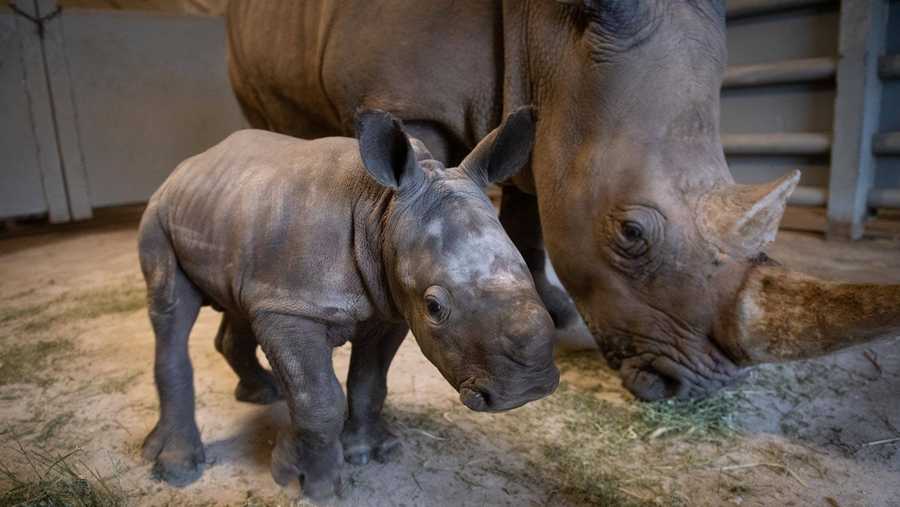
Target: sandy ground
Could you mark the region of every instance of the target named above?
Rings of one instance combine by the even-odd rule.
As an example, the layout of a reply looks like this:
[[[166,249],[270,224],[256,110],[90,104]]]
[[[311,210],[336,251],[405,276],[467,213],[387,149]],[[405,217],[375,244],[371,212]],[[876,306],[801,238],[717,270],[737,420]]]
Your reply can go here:
[[[776,505],[900,506],[900,442],[888,440],[900,437],[900,343],[896,340],[818,360],[755,369],[747,380],[709,401],[693,404],[640,404],[623,391],[615,375],[591,351],[560,358],[564,384],[554,396],[506,414],[490,415],[468,412],[409,337],[401,348],[389,377],[388,416],[404,439],[404,453],[392,463],[345,467],[343,505]],[[198,421],[207,450],[207,465],[202,479],[180,490],[151,480],[149,465],[140,460],[139,446],[158,415],[151,371],[153,338],[144,310],[133,225],[76,233],[62,233],[0,241],[0,431],[0,465],[22,482],[46,472],[32,458],[65,456],[77,468],[123,496],[129,505],[289,505],[298,489],[280,490],[269,477],[268,457],[277,429],[289,423],[283,402],[264,408],[234,401],[236,378],[212,346],[219,315],[205,308],[196,326],[190,346],[198,398]],[[900,283],[900,243],[828,244],[813,236],[783,233],[770,253],[790,265],[816,274],[850,280]],[[342,377],[346,370],[350,348],[336,349],[333,358]],[[10,477],[0,474],[0,493],[13,487]]]

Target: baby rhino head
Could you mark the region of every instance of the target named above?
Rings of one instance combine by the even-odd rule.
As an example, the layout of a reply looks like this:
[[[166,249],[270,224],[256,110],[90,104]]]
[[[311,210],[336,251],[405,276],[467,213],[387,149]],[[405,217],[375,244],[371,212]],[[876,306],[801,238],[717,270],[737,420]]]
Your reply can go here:
[[[475,411],[505,411],[550,394],[558,385],[559,373],[552,360],[552,320],[541,303],[524,260],[503,229],[483,189],[489,184],[509,178],[528,162],[534,134],[532,109],[520,109],[513,113],[472,151],[458,168],[444,168],[419,141],[410,142],[399,121],[383,111],[363,111],[356,120],[363,164],[372,178],[395,191],[385,224],[384,247],[387,278],[396,303],[405,317],[425,355],[458,391],[462,402]]]

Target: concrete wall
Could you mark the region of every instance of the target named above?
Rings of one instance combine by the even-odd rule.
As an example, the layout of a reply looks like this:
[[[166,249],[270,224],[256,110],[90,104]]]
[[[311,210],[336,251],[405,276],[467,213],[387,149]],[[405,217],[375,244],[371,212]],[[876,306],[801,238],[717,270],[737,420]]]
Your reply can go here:
[[[223,17],[182,15],[133,11],[67,9],[45,22],[42,38],[36,25],[4,6],[0,12],[0,97],[4,108],[0,120],[0,218],[48,214],[52,223],[89,218],[93,208],[144,202],[180,161],[215,144],[230,133],[246,126],[227,79],[225,26]],[[31,16],[52,14],[57,5],[54,0],[17,0],[17,6]]]
[[[880,118],[880,132],[886,132],[891,131],[895,132],[900,131],[900,80],[894,81],[885,81],[883,85],[882,106]],[[900,188],[900,157],[885,157],[878,159],[875,183],[876,187]],[[900,54],[900,0],[892,0],[889,5],[889,18],[885,54]]]
[[[227,5],[228,0],[60,0],[59,4],[65,9],[99,9],[110,10],[143,11],[162,13],[201,15],[222,15]]]
[[[90,11],[73,9],[66,12],[63,22],[66,55],[68,63],[91,205],[97,207],[145,201],[180,161],[217,143],[231,132],[245,126],[227,78],[224,20],[220,17],[181,16],[141,12]]]
[[[0,217],[43,214],[48,211],[38,156],[39,150],[30,108],[31,98],[28,93],[23,56],[23,37],[16,29],[16,20],[5,4],[0,12],[0,103],[4,112],[0,116],[0,208]]]

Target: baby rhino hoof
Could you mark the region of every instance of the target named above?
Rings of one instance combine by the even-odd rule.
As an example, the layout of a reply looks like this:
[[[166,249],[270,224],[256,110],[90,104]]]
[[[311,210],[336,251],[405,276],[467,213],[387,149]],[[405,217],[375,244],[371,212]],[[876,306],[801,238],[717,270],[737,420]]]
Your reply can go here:
[[[341,467],[341,444],[337,442],[323,449],[314,449],[304,444],[295,436],[290,434],[280,433],[273,453],[271,462],[273,479],[282,487],[289,485],[294,480],[299,480],[302,491],[302,495],[317,503],[341,494],[342,490]]]
[[[235,396],[238,401],[262,405],[266,405],[271,404],[282,399],[282,397],[275,381],[271,378],[255,383],[244,382],[243,380],[239,382],[235,390]]]
[[[196,481],[202,474],[202,467],[205,462],[205,455],[201,439],[196,428],[187,432],[181,432],[162,430],[158,424],[145,440],[143,447],[143,457],[149,461],[155,461],[151,473],[153,478],[167,483],[176,487],[184,487]]]
[[[400,439],[382,423],[378,424],[376,428],[355,428],[348,422],[342,435],[342,439],[345,461],[355,465],[365,465],[372,459],[380,463],[384,463],[399,455],[402,449]]]

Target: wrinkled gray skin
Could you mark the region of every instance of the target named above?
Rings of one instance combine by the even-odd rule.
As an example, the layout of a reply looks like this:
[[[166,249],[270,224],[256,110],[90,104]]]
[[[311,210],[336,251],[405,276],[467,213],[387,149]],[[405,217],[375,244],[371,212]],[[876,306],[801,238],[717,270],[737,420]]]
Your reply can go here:
[[[152,198],[141,223],[139,245],[141,266],[148,286],[150,316],[156,336],[155,377],[160,399],[160,420],[143,445],[146,459],[155,460],[154,474],[178,486],[198,479],[205,455],[194,415],[194,393],[186,340],[200,308],[207,304],[225,312],[216,344],[238,376],[237,399],[266,404],[285,394],[293,426],[279,435],[272,457],[272,474],[280,484],[300,478],[305,496],[320,499],[339,491],[341,463],[386,459],[399,443],[381,418],[388,367],[409,326],[426,356],[459,392],[462,403],[477,411],[506,411],[553,392],[560,378],[552,357],[552,321],[539,300],[525,262],[505,233],[482,189],[491,182],[508,177],[528,161],[534,128],[531,110],[522,108],[481,143],[459,168],[445,168],[417,141],[410,142],[393,116],[377,111],[361,113],[358,126],[359,142],[344,137],[305,141],[258,130],[240,131],[206,152],[182,163]],[[332,367],[332,348],[352,341],[347,403]],[[272,366],[274,376],[260,366],[254,353],[258,343]]]
[[[900,289],[830,284],[785,271],[764,255],[764,248],[774,237],[787,199],[799,177],[795,173],[768,185],[736,186],[727,168],[719,137],[719,91],[726,62],[724,1],[710,0],[448,0],[375,2],[348,0],[290,2],[234,0],[229,5],[230,76],[239,102],[252,125],[307,138],[350,132],[356,107],[378,107],[398,115],[440,160],[453,164],[510,109],[533,103],[540,113],[531,165],[503,187],[501,221],[529,265],[539,292],[558,328],[576,317],[570,300],[546,281],[544,243],[560,278],[613,366],[619,367],[625,386],[642,399],[701,396],[730,382],[752,364],[811,357],[900,330]],[[820,308],[829,308],[830,319],[820,319]]]

